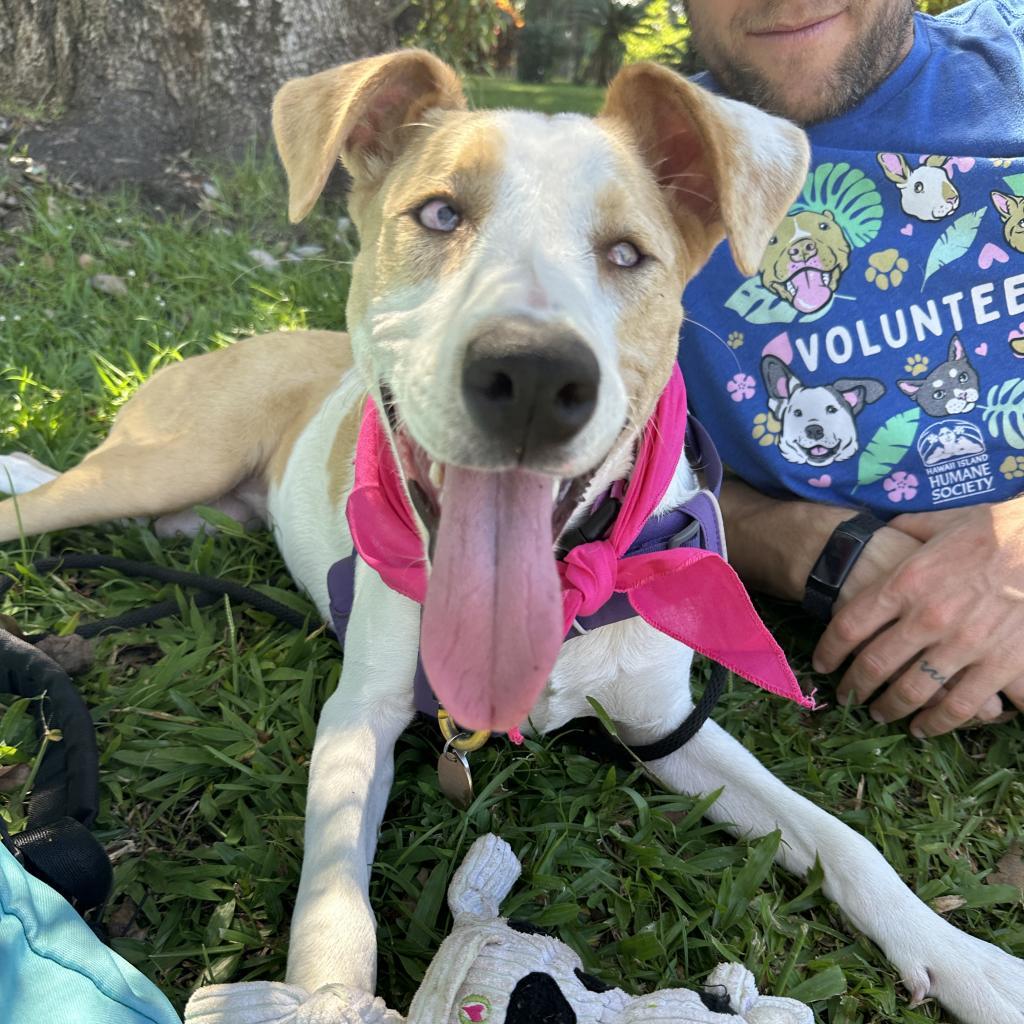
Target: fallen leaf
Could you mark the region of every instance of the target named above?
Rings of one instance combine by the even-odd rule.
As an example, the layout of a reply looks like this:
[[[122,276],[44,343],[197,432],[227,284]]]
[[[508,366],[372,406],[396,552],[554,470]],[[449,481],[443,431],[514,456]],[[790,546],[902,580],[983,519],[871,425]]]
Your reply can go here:
[[[129,293],[124,279],[115,275],[103,274],[98,274],[89,279],[91,286],[97,290],[109,295],[121,297],[125,296]]]
[[[939,914],[946,914],[959,909],[966,905],[966,901],[962,896],[951,895],[950,896],[940,897],[932,901],[930,905],[935,912]]]
[[[39,640],[35,646],[49,656],[70,676],[80,675],[91,667],[95,659],[94,647],[91,641],[74,633],[65,636],[49,635]]]
[[[1011,845],[1008,851],[998,862],[995,870],[986,877],[987,884],[1002,884],[1014,886],[1024,895],[1024,849],[1021,844],[1015,841]]]
[[[261,268],[271,272],[277,272],[280,268],[279,261],[270,253],[262,249],[251,249],[248,254]]]
[[[14,764],[7,766],[0,767],[0,793],[10,793],[20,790],[28,778],[31,770],[28,764]]]

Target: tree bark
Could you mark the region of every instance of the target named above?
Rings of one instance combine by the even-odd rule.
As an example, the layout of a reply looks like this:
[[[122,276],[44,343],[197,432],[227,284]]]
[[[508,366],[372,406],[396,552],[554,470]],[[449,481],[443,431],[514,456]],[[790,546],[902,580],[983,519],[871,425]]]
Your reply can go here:
[[[394,0],[0,0],[0,113],[56,113],[56,121],[21,134],[32,155],[47,162],[58,174],[74,176],[91,184],[158,178],[175,156],[186,150],[195,155],[231,155],[269,136],[271,96],[285,80],[394,46],[389,16]]]

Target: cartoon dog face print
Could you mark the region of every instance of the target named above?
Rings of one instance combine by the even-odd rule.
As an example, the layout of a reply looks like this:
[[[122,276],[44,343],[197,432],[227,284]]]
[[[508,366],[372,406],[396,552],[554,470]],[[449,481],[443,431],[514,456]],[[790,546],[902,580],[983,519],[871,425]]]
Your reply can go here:
[[[878,153],[877,159],[887,178],[896,184],[900,192],[901,208],[909,216],[922,221],[935,221],[943,219],[956,211],[960,201],[959,192],[950,179],[946,168],[949,158],[944,156],[928,156],[923,164],[912,169],[902,155],[897,153]]]
[[[1009,195],[998,192],[992,192],[990,197],[1003,222],[1004,236],[1007,243],[1016,251],[1024,253],[1024,197]]]
[[[761,281],[765,287],[803,313],[817,312],[830,302],[848,265],[851,246],[831,211],[804,211],[786,218],[771,238],[760,267]]]
[[[856,417],[866,405],[878,400],[885,393],[885,386],[879,381],[870,378],[840,379],[829,385],[806,386],[787,364],[776,356],[768,355],[761,360],[761,372],[769,398],[768,407],[781,425],[779,448],[784,458],[790,462],[819,467],[849,459],[859,448]]]
[[[946,361],[940,364],[922,380],[898,380],[897,385],[904,394],[913,399],[927,415],[937,418],[972,412],[979,398],[980,381],[978,373],[970,363],[959,337],[955,334],[951,340]]]

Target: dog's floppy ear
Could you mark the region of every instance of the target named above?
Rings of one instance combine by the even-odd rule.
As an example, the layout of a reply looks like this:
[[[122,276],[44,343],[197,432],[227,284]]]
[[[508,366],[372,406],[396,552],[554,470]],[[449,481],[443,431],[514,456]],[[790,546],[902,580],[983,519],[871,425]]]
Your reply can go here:
[[[795,390],[801,386],[801,381],[785,362],[777,356],[769,355],[763,357],[761,364],[761,373],[770,402],[783,403],[792,397]]]
[[[796,126],[744,104],[711,94],[664,67],[640,62],[622,69],[611,83],[600,118],[620,124],[629,133],[664,192],[687,245],[695,246],[702,263],[725,234],[729,239],[733,257],[742,274],[754,275],[774,230],[783,219],[805,180],[809,156],[807,137]]]
[[[850,406],[854,415],[858,415],[866,405],[877,401],[885,392],[885,385],[879,381],[871,378],[844,379],[836,380],[832,386]]]
[[[294,223],[304,218],[314,206],[338,158],[355,180],[377,178],[385,172],[405,144],[401,129],[419,119],[429,109],[465,109],[466,103],[458,77],[448,65],[424,50],[406,50],[361,60],[288,82],[277,92],[273,102],[273,133],[289,180],[289,218]]]

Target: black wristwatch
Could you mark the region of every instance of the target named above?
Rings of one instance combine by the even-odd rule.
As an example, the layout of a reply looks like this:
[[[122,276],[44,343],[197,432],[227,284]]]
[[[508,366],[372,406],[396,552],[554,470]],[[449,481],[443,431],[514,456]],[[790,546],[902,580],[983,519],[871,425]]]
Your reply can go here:
[[[811,570],[806,583],[802,604],[803,609],[824,623],[832,619],[834,604],[845,581],[860,555],[875,531],[887,524],[869,513],[861,513],[836,527]]]

